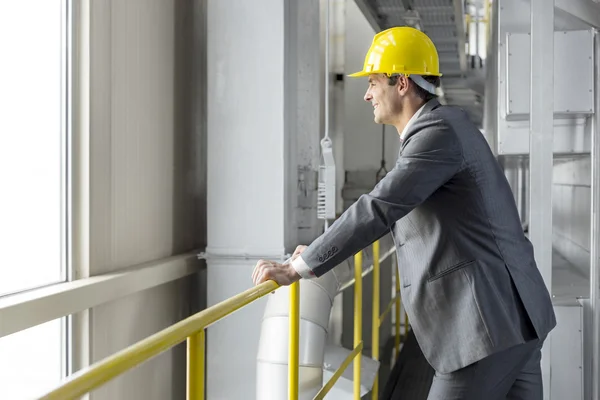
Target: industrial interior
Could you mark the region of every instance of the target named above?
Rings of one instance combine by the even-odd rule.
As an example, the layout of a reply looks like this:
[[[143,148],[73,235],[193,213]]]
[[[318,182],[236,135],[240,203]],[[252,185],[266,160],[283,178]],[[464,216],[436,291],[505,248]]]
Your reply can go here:
[[[3,253],[8,256],[0,266],[0,399],[221,400],[347,399],[426,400],[434,372],[423,356],[403,307],[394,243],[387,235],[320,278],[281,288],[272,282],[253,288],[251,273],[258,259],[288,261],[297,245],[308,245],[395,166],[400,144],[396,128],[374,123],[372,106],[363,100],[368,80],[347,77],[360,69],[375,34],[393,26],[411,26],[428,34],[437,49],[442,76],[438,94],[441,104],[462,108],[482,133],[510,183],[525,232],[534,247],[536,261],[551,295],[558,323],[544,344],[541,357],[545,400],[600,400],[600,110],[600,1],[594,0],[37,0],[25,2],[0,0],[0,107]]]

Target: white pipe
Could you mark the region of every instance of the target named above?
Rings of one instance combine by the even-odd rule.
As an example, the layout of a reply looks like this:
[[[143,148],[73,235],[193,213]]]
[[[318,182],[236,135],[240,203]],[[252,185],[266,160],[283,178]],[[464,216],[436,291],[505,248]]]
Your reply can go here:
[[[323,385],[323,364],[331,311],[334,298],[350,284],[354,278],[354,268],[350,258],[319,278],[300,281],[299,390],[299,400],[312,399]],[[289,287],[282,287],[268,297],[262,324],[257,359],[257,372],[256,399],[265,400],[279,400],[287,398],[289,329]],[[381,263],[395,251],[391,237],[387,236],[380,240],[382,251],[380,257]],[[372,266],[372,254],[370,248],[363,250],[363,276]]]
[[[334,273],[327,273],[318,279],[300,281],[299,388],[299,399],[313,399],[322,386],[323,374],[323,362],[331,307],[339,285],[337,277]],[[257,374],[256,399],[267,400],[277,400],[286,399],[288,395],[288,387],[289,287],[282,287],[269,297],[262,323],[257,360]]]

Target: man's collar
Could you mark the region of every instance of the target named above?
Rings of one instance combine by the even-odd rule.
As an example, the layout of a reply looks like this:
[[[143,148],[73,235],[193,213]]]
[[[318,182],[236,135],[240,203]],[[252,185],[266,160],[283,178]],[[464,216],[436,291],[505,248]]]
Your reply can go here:
[[[419,116],[424,112],[428,112],[440,104],[438,100],[434,98],[426,103],[418,109],[408,122],[401,133],[400,138],[401,141],[405,139],[407,133],[410,127]]]
[[[419,108],[413,115],[409,120],[405,126],[402,132],[401,131],[400,139],[403,140],[405,139],[406,132],[407,132],[410,126],[418,117],[421,113],[423,109],[425,106],[425,104]]]

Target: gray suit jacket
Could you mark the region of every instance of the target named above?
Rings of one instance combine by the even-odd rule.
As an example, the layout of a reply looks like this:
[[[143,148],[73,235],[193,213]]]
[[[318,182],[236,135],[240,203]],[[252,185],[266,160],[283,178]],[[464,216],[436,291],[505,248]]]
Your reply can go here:
[[[534,338],[544,338],[557,323],[548,291],[535,262],[532,245],[524,234],[512,192],[504,175],[483,136],[460,109],[440,105],[437,100],[431,100],[407,131],[395,166],[370,193],[362,196],[322,235],[303,252],[302,258],[316,276],[320,276],[391,231],[395,243],[401,279],[401,294],[412,328],[425,356],[433,368],[442,373],[452,372],[494,353]]]

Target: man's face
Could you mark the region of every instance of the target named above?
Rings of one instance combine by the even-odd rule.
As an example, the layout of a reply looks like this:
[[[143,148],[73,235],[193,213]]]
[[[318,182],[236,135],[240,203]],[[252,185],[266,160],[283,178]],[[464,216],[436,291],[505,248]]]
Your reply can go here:
[[[403,98],[406,94],[408,86],[407,78],[403,76],[398,77],[398,82],[394,85],[389,85],[389,78],[383,74],[373,74],[369,76],[369,86],[365,95],[364,100],[372,104],[374,115],[374,121],[378,123],[394,125],[394,123],[400,114],[402,109],[402,102]]]

